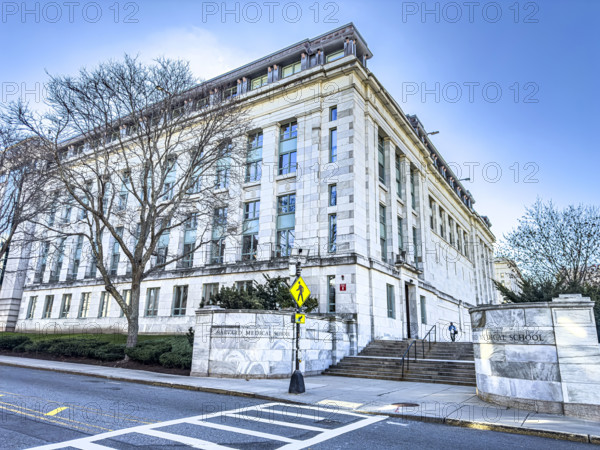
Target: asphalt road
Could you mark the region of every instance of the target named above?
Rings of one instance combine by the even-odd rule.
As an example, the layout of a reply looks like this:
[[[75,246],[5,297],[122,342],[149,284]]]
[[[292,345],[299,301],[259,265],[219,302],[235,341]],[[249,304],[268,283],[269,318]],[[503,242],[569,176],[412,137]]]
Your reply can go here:
[[[572,449],[591,445],[527,436],[477,430],[350,413],[329,407],[305,407],[259,400],[114,381],[98,378],[0,366],[0,449],[16,449],[46,446],[53,448],[183,449],[192,446],[200,448],[274,449],[278,448],[301,449],[388,449],[397,448],[418,449],[484,449],[543,448]]]

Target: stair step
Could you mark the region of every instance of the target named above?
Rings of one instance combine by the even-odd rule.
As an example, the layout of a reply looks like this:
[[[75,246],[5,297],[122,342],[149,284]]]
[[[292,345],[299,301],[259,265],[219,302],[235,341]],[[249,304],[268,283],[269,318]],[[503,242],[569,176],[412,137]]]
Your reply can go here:
[[[381,340],[372,342],[356,356],[350,356],[343,359],[323,372],[327,375],[400,381],[407,381],[472,386],[476,386],[473,346],[469,343],[432,343],[430,347],[429,341],[390,341]],[[410,350],[411,358],[417,353],[417,360],[404,359],[404,377],[402,377],[402,357],[411,343],[414,342]]]

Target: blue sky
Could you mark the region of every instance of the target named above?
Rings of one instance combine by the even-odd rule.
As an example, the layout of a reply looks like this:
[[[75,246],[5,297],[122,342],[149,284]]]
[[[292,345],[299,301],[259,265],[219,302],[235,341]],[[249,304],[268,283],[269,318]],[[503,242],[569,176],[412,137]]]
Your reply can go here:
[[[595,136],[600,120],[600,33],[596,18],[600,16],[600,0],[479,2],[470,9],[464,2],[434,1],[417,2],[385,1],[290,2],[281,0],[269,10],[263,1],[251,2],[150,1],[124,2],[81,2],[71,10],[61,2],[3,2],[0,29],[0,77],[2,101],[24,98],[36,102],[46,73],[69,74],[111,58],[120,58],[126,51],[147,60],[163,55],[189,60],[196,76],[208,79],[305,38],[312,37],[349,22],[355,23],[374,55],[368,66],[408,114],[416,113],[429,131],[441,131],[431,139],[460,176],[473,178],[463,184],[475,195],[477,211],[490,217],[497,238],[515,226],[524,209],[539,197],[562,206],[572,203],[598,204],[600,154]],[[222,16],[222,5],[234,12]],[[23,5],[32,11],[23,15]],[[423,16],[423,8],[434,12]]]

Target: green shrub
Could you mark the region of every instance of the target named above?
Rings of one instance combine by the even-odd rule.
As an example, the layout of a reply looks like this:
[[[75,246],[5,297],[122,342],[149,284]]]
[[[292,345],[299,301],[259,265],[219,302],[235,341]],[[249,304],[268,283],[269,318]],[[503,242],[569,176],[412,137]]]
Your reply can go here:
[[[0,350],[13,350],[17,347],[24,344],[31,342],[31,340],[29,337],[21,335],[0,335]]]
[[[163,339],[159,340],[155,340],[142,342],[132,348],[126,348],[125,352],[132,360],[140,362],[144,364],[155,364],[159,363],[159,358],[161,354],[169,352],[172,347],[170,340]]]
[[[94,349],[91,354],[93,358],[98,359],[104,361],[114,361],[123,359],[125,355],[125,344],[119,344],[107,343],[103,345]]]
[[[159,361],[162,366],[166,368],[173,368],[190,369],[192,362],[192,352],[190,347],[189,352],[182,353],[170,352],[164,353],[160,356]]]

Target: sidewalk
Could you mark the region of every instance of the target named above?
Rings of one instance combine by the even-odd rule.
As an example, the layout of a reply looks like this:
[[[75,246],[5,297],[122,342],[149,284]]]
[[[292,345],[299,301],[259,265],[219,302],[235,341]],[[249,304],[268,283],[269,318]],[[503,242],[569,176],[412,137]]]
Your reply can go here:
[[[560,415],[542,414],[528,411],[495,406],[484,402],[476,397],[475,388],[438,384],[392,381],[326,376],[305,377],[306,393],[298,395],[288,394],[289,379],[269,379],[253,380],[222,378],[190,377],[135,370],[6,356],[0,356],[0,365],[5,365],[107,378],[124,381],[232,395],[252,397],[272,401],[280,401],[318,405],[328,408],[336,408],[371,414],[380,414],[422,421],[430,421],[474,428],[541,436],[567,440],[600,444],[600,422],[589,421]]]

